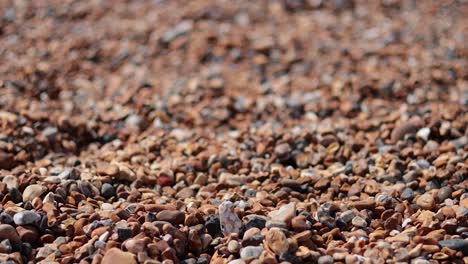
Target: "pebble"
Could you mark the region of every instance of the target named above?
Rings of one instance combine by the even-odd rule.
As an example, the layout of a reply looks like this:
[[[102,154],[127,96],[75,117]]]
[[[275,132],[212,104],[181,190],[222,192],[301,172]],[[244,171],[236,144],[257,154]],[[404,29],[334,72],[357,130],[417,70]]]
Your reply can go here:
[[[425,193],[417,198],[416,203],[419,207],[425,210],[430,210],[434,208],[436,204],[435,205],[435,201],[431,193]]]
[[[401,195],[401,199],[411,201],[414,197],[414,193],[412,189],[410,188],[405,188],[402,193]]]
[[[423,139],[424,141],[428,141],[429,140],[429,136],[431,131],[430,132],[430,128],[426,127],[422,127],[424,128],[419,129],[416,134],[417,137]]]
[[[20,242],[20,239],[18,234],[15,228],[12,226],[8,224],[0,224],[0,241],[6,239],[8,239],[12,244]]]
[[[247,223],[246,221],[245,226],[246,230],[249,230],[251,228],[257,228],[262,229],[265,227],[267,219],[266,217],[258,215],[248,215],[247,217],[246,215]]]
[[[412,134],[416,133],[421,126],[420,122],[416,121],[408,121],[402,123],[396,127],[395,128],[392,132],[391,137],[392,142],[396,142],[399,140],[403,140],[406,135],[408,134]]]
[[[12,175],[8,175],[3,178],[2,182],[6,184],[9,189],[13,188],[17,188],[16,189],[19,187],[18,178]]]
[[[295,203],[292,202],[282,206],[277,210],[273,211],[268,214],[271,220],[276,221],[280,221],[286,223],[290,223],[292,219],[296,216],[296,207]]]
[[[451,187],[445,186],[446,187],[442,187],[438,192],[437,196],[439,201],[442,202],[446,200],[447,199],[451,198],[453,191]]]
[[[450,239],[448,240],[442,240],[438,242],[441,247],[446,247],[455,250],[463,252],[463,254],[468,255],[468,240],[466,239]]]
[[[160,221],[164,221],[169,222],[175,225],[183,224],[185,220],[185,216],[184,212],[173,210],[163,210],[156,215],[156,218]]]
[[[267,246],[278,256],[288,251],[289,244],[288,243],[287,238],[283,232],[280,229],[276,228],[272,228],[267,232],[265,236],[265,240],[266,246]]]
[[[259,258],[259,257],[262,253],[264,250],[262,246],[246,246],[248,247],[243,247],[240,251],[240,256],[242,259],[255,258],[253,259]]]
[[[319,257],[318,262],[316,263],[321,264],[333,264],[334,262],[334,260],[332,256],[326,256],[328,255]]]
[[[137,262],[134,254],[126,252],[124,252],[119,249],[115,248],[111,248],[106,251],[102,260],[101,264],[137,264]]]
[[[108,183],[104,183],[101,188],[101,195],[105,198],[109,198],[115,196],[115,189],[112,185]]]
[[[205,227],[210,235],[214,237],[215,236],[219,233],[221,233],[221,225],[220,221],[219,216],[215,215],[211,215],[206,219],[205,223]]]
[[[180,1],[113,1],[111,6],[82,2],[64,7],[56,0],[39,9],[12,1],[2,4],[0,46],[8,52],[0,53],[0,73],[7,73],[0,82],[0,239],[0,259],[0,263],[78,263],[83,264],[116,263],[177,264],[402,263],[468,263],[465,250],[468,236],[468,220],[466,106],[466,49],[459,35],[468,20],[457,10],[461,5],[429,1],[412,5],[402,1],[304,1],[243,1],[241,5],[231,5],[225,1],[194,1],[185,4]],[[433,37],[407,33],[424,32],[430,21]],[[448,19],[433,19],[433,14],[454,14]],[[352,20],[356,16],[372,15],[371,19]]]
[[[233,203],[229,201],[224,201],[219,207],[219,218],[222,230],[224,234],[224,235],[228,235],[232,233],[239,233],[242,226],[242,222],[237,215],[233,212],[234,207]]]
[[[127,240],[128,239],[133,237],[133,233],[131,229],[129,228],[117,228],[116,230],[120,240],[123,241]]]
[[[15,214],[13,218],[14,221],[16,225],[27,225],[32,224],[38,222],[41,218],[41,216],[37,213],[33,211],[22,211],[20,212]]]
[[[47,191],[47,187],[38,184],[34,184],[26,187],[23,193],[22,198],[23,196],[23,201],[28,202],[30,202],[35,198],[40,196]]]
[[[305,216],[301,215],[294,217],[291,221],[291,225],[292,227],[296,232],[300,232],[311,228],[311,226],[309,222],[307,221]]]
[[[36,227],[32,226],[18,226],[16,229],[17,232],[22,242],[35,243],[39,238],[39,231]]]
[[[228,244],[228,251],[233,254],[234,254],[238,253],[241,247],[240,246],[239,242],[235,240],[231,240]]]
[[[355,216],[352,220],[352,224],[355,226],[363,228],[367,226],[367,222],[361,217],[359,216]]]
[[[349,210],[346,211],[340,214],[340,218],[347,223],[351,222],[352,219],[356,216],[354,212],[355,211]]]

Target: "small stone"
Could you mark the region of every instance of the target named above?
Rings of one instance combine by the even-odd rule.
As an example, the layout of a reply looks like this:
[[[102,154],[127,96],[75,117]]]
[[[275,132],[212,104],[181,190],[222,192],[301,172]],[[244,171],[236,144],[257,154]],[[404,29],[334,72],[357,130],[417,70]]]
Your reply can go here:
[[[276,228],[271,228],[267,233],[265,237],[265,241],[266,245],[267,246],[278,256],[282,254],[287,252],[288,250],[289,245],[287,239],[285,235],[280,229]]]
[[[373,210],[375,208],[376,202],[374,200],[370,199],[366,200],[365,200],[352,203],[352,204],[357,210],[361,210],[366,209]]]
[[[418,120],[413,120],[415,121],[409,120],[411,121],[404,122],[394,128],[391,134],[391,138],[392,142],[396,143],[399,140],[403,140],[406,134],[415,134],[421,126],[422,126],[420,121]]]
[[[284,160],[288,159],[292,150],[289,144],[287,143],[284,143],[277,145],[274,150],[275,153],[280,160]]]
[[[242,222],[241,221],[237,215],[233,210],[233,203],[229,201],[224,201],[219,207],[219,217],[222,230],[224,234],[224,235],[228,235],[232,233],[239,233],[242,226]]]
[[[265,227],[267,219],[266,218],[266,217],[258,215],[249,215],[245,217],[247,220],[246,224],[245,222],[245,226],[246,230],[249,230],[251,228],[257,228],[262,229]]]
[[[103,197],[108,199],[116,195],[115,190],[115,189],[112,185],[108,183],[104,183],[101,187],[101,194]]]
[[[0,242],[0,253],[10,253],[12,250],[12,246],[9,240],[7,239],[5,239]]]
[[[460,205],[465,208],[468,208],[468,198],[464,198],[466,199],[462,199],[460,202]]]
[[[451,198],[452,192],[453,194],[453,189],[451,187],[445,186],[439,190],[437,194],[437,199],[438,197],[439,202],[442,202],[449,198]]]
[[[165,221],[175,225],[183,224],[185,220],[185,215],[183,212],[175,210],[163,210],[156,215],[156,218],[160,221]]]
[[[434,208],[436,204],[435,205],[435,201],[431,193],[425,193],[417,198],[416,203],[419,207],[425,210],[430,210]]]
[[[12,226],[8,224],[0,224],[0,241],[6,239],[7,239],[12,243],[16,243],[20,242],[20,239],[18,234],[15,228]]]
[[[409,258],[410,256],[408,250],[405,248],[399,248],[395,250],[395,259],[400,262],[406,262]]]
[[[308,223],[305,216],[304,215],[300,215],[295,217],[291,220],[291,225],[293,229],[297,232],[300,232],[308,229],[311,227],[310,223]]]
[[[231,240],[228,244],[228,251],[233,254],[234,254],[238,253],[240,249],[240,245],[238,241],[234,240]]]
[[[192,189],[188,187],[181,189],[176,195],[176,198],[183,200],[188,198],[195,197],[195,191]]]
[[[99,175],[116,176],[119,172],[119,168],[117,165],[113,164],[100,164],[97,168],[97,172]]]
[[[411,201],[414,197],[414,193],[412,189],[410,188],[405,188],[402,193],[401,195],[401,199],[406,200],[407,200]]]
[[[417,137],[423,139],[424,141],[428,141],[429,137],[431,131],[430,128],[426,127],[422,127],[424,128],[419,129],[416,134]]]
[[[361,217],[359,216],[355,216],[352,220],[352,224],[355,226],[363,228],[367,226],[367,222]]]
[[[12,175],[8,175],[4,177],[2,181],[4,183],[7,185],[8,189],[14,188],[18,188],[18,178]]]
[[[11,201],[13,201],[15,203],[21,203],[23,200],[22,195],[18,189],[19,188],[10,188],[9,191]]]
[[[38,184],[35,184],[27,186],[23,192],[23,201],[27,202],[31,202],[34,198],[39,197],[44,193],[47,191],[47,187]]]
[[[21,240],[21,241],[31,243],[35,243],[39,238],[39,230],[33,226],[18,226],[16,229],[17,233],[18,233]]]
[[[323,256],[319,257],[319,258],[317,263],[320,264],[333,264],[334,262],[334,261],[333,257],[326,255],[327,256]]]
[[[291,222],[292,218],[296,216],[296,207],[295,203],[292,202],[282,206],[277,210],[271,212],[267,215],[273,220],[276,221],[280,221],[284,222],[288,224]]]
[[[10,153],[8,153],[2,150],[0,150],[0,169],[4,169],[7,170],[13,168],[16,164],[14,157],[14,155]]]
[[[349,223],[355,216],[355,215],[354,211],[350,210],[348,210],[340,214],[340,218],[347,223]]]
[[[115,248],[112,248],[107,250],[102,260],[101,264],[137,264],[137,262],[134,254],[128,252],[124,252],[119,249]]]
[[[4,212],[3,211],[0,215],[0,223],[5,224],[12,224],[14,223],[13,218],[11,215]]]
[[[215,215],[209,215],[205,222],[205,227],[210,235],[214,237],[221,232],[221,226],[219,218],[219,216]]]
[[[240,259],[237,259],[233,260],[227,263],[230,264],[245,264],[246,262],[244,260]]]
[[[264,235],[261,234],[259,228],[254,227],[247,230],[244,234],[242,244],[244,246],[257,246],[261,244],[264,239]]]
[[[41,218],[41,216],[37,213],[33,211],[22,211],[20,212],[15,214],[13,218],[14,221],[16,225],[25,225],[32,224],[38,222]]]
[[[445,240],[439,241],[439,245],[442,247],[446,247],[451,249],[463,252],[463,254],[468,255],[468,240],[464,239],[448,239],[450,240]]]
[[[120,241],[124,241],[128,239],[133,237],[133,233],[131,229],[129,228],[117,228],[117,233],[120,240]]]
[[[132,253],[135,254],[139,254],[137,253],[142,252],[145,250],[148,240],[146,239],[138,239],[135,237],[136,238],[126,240],[123,244],[123,246],[127,251]]]
[[[255,258],[253,259],[259,258],[259,257],[264,250],[262,246],[249,246],[242,248],[240,251],[240,256],[242,259]]]

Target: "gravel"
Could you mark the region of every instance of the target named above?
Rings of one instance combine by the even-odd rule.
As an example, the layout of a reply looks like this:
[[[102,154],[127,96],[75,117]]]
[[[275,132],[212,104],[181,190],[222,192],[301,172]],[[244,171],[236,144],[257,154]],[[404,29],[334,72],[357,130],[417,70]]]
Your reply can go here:
[[[466,31],[468,6],[460,1],[242,1],[232,4],[221,1],[0,1],[0,224],[0,263],[175,263],[200,264],[317,263],[467,263],[468,226],[467,114],[468,108]]]

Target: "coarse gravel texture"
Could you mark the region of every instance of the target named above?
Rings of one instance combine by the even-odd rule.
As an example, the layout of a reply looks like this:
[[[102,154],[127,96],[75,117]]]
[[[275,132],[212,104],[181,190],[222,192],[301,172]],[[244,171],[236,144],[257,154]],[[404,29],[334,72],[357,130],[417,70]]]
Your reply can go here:
[[[239,1],[119,0],[0,0],[0,263],[92,263],[96,264],[159,263],[169,264],[382,263],[468,263],[468,131],[468,17],[468,1],[330,0]]]

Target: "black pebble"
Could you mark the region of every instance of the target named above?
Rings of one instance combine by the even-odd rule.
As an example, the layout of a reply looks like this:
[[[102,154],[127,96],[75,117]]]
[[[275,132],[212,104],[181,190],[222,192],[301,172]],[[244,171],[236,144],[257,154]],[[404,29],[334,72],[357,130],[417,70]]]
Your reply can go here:
[[[205,222],[205,227],[210,235],[213,237],[214,237],[221,232],[221,227],[220,223],[219,216],[215,215],[210,215]]]

